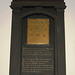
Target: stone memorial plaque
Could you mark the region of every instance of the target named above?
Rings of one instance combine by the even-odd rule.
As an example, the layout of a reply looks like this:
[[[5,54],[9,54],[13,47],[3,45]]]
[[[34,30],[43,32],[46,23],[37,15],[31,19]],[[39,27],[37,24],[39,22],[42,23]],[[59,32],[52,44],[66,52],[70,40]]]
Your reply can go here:
[[[11,2],[12,14],[12,29],[11,44],[11,48],[10,65],[10,74],[8,75],[66,75],[65,60],[65,44],[64,27],[64,13],[65,5],[64,0],[31,0],[14,0]]]

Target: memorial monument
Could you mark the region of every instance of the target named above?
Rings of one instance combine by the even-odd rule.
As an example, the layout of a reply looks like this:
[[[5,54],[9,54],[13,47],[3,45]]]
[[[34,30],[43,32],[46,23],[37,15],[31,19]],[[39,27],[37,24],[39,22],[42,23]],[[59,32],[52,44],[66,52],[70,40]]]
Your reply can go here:
[[[11,46],[10,63],[10,75],[66,75],[65,60],[65,45],[64,22],[64,14],[65,4],[64,0],[13,0],[11,4],[12,12],[12,25],[11,42]]]

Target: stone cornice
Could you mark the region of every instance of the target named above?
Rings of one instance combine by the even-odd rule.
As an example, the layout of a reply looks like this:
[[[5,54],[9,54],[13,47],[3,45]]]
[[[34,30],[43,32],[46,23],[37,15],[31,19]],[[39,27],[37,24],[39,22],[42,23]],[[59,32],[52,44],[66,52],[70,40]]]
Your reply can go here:
[[[26,7],[30,7],[34,6],[35,8],[35,6],[48,7],[57,7],[65,9],[66,5],[65,7],[65,2],[56,2],[52,1],[54,2],[51,2],[47,1],[49,2],[45,1],[14,1],[11,3],[11,7],[12,9],[16,7],[21,7],[25,6]]]

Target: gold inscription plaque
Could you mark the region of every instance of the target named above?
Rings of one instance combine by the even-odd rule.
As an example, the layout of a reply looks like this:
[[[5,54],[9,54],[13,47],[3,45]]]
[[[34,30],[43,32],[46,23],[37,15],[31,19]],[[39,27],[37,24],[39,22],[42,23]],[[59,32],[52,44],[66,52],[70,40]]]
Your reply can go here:
[[[49,44],[49,19],[27,19],[27,44]]]

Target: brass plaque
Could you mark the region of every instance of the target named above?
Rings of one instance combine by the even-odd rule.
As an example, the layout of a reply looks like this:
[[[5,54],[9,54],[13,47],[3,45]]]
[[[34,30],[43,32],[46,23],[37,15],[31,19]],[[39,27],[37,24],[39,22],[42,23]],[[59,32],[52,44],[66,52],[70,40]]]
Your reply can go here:
[[[49,19],[27,19],[27,44],[49,44]]]

